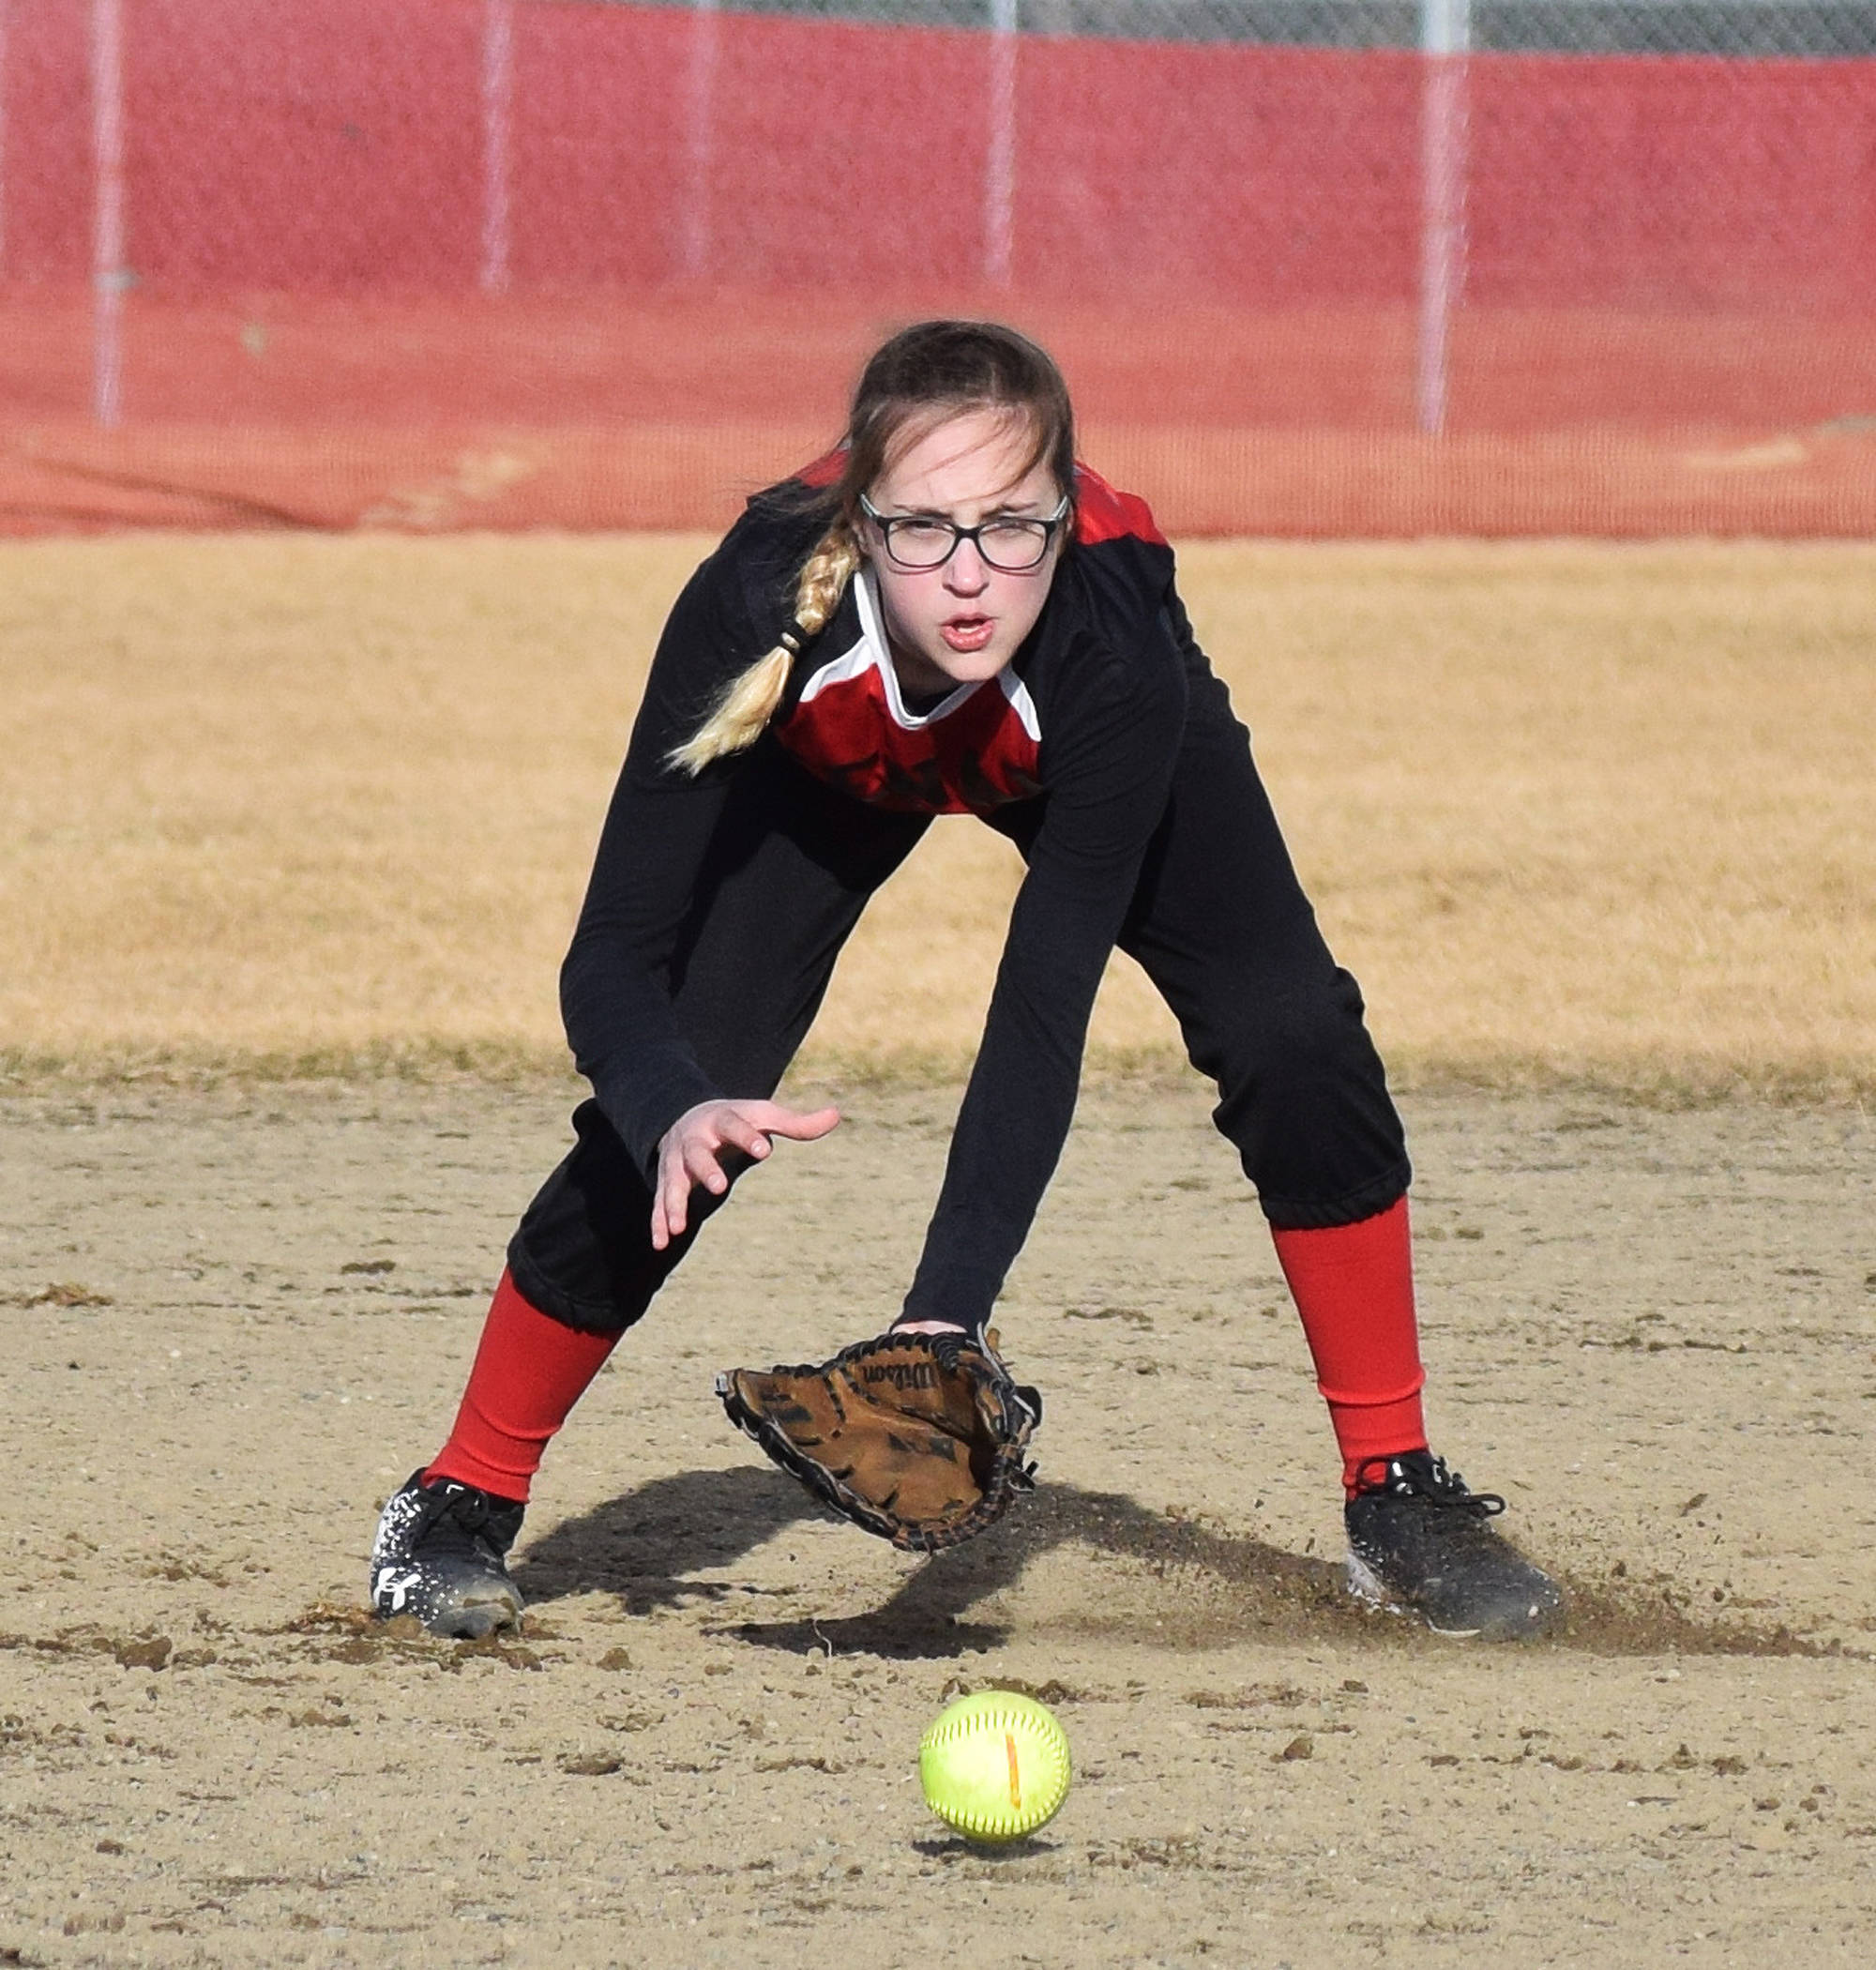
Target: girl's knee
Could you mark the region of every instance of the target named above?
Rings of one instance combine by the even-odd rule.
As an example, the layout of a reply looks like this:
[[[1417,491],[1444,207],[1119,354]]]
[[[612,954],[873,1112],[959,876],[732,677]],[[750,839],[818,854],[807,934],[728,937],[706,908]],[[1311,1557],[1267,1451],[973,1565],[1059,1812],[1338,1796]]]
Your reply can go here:
[[[1241,993],[1218,1025],[1210,1047],[1214,1059],[1197,1061],[1218,1082],[1224,1101],[1289,1088],[1318,1090],[1345,1079],[1366,1082],[1379,1075],[1380,1064],[1365,1023],[1363,998],[1354,978],[1339,969],[1310,987],[1266,997]]]

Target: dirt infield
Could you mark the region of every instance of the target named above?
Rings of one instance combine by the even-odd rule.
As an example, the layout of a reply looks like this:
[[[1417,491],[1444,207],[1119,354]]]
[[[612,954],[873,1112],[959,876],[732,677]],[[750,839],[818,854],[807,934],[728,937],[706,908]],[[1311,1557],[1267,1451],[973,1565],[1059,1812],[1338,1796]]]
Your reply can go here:
[[[1435,1432],[1472,1478],[1506,1490],[1518,1536],[1576,1584],[1577,1617],[1558,1643],[1496,1652],[1438,1642],[1340,1600],[1328,1438],[1260,1220],[1191,1084],[1138,1080],[1096,1087],[1003,1314],[1018,1364],[1048,1391],[1041,1490],[996,1534],[923,1567],[816,1514],[725,1425],[708,1387],[715,1367],[820,1352],[887,1305],[909,1264],[957,1091],[843,1087],[847,1126],[753,1177],[549,1457],[519,1568],[537,1613],[521,1646],[449,1646],[360,1622],[363,1560],[375,1505],[446,1429],[507,1220],[564,1139],[564,1085],[16,1093],[4,1102],[9,1203],[0,1269],[16,1445],[0,1644],[0,1961],[31,1965],[907,1963],[928,1953],[1042,1965],[1720,1964],[1853,1961],[1876,1923],[1872,1508],[1853,1479],[1876,1392],[1867,1118],[1738,1103],[1666,1114],[1575,1096],[1412,1100]],[[948,1691],[999,1682],[1041,1691],[1072,1736],[1078,1784],[1042,1835],[999,1856],[968,1850],[922,1811],[913,1771],[917,1734]]]
[[[657,628],[704,541],[683,538],[140,538],[0,546],[0,714],[10,735],[0,852],[0,1046],[12,1060],[126,1065],[561,1058],[552,987]],[[1197,544],[1182,552],[1182,583],[1203,638],[1231,686],[1332,944],[1361,978],[1395,1068],[1497,1081],[1588,1077],[1632,1087],[1754,1085],[1876,1092],[1876,785],[1867,756],[1876,714],[1876,547],[1441,543],[1384,547]],[[821,1053],[923,1057],[950,1071],[974,1048],[1017,869],[1003,842],[969,820],[944,823],[869,913],[816,1032]],[[1107,1054],[1174,1050],[1170,1022],[1125,960],[1112,974],[1094,1034]]]

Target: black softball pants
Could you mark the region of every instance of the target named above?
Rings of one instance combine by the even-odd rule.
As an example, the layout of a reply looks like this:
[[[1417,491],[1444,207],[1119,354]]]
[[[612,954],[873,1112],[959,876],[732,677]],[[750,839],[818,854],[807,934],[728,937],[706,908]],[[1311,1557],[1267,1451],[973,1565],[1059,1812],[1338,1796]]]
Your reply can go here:
[[[1152,840],[1118,946],[1140,962],[1178,1019],[1190,1059],[1219,1089],[1214,1120],[1236,1149],[1268,1220],[1278,1228],[1328,1228],[1384,1211],[1406,1190],[1410,1174],[1402,1132],[1352,976],[1337,966],[1315,923],[1222,683],[1203,674],[1192,678],[1192,701],[1166,812]],[[707,1074],[734,1097],[766,1098],[775,1090],[819,1009],[840,951],[872,892],[903,862],[929,825],[928,818],[869,808],[809,776],[766,739],[735,781],[674,956],[670,985],[678,1023]],[[515,1283],[532,1304],[571,1328],[615,1332],[636,1322],[721,1199],[693,1191],[688,1230],[660,1253],[651,1248],[649,1185],[593,1100],[575,1112],[576,1145],[532,1202],[508,1248]],[[1019,803],[988,818],[1023,851],[1040,824],[1039,803]]]

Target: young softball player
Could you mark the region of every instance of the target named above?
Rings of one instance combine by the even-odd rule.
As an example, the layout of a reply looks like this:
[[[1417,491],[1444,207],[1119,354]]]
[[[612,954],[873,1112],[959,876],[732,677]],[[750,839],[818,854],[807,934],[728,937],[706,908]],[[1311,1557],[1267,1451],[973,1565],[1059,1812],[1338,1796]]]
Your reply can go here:
[[[1011,839],[1027,863],[925,1248],[895,1326],[981,1334],[1064,1146],[1097,985],[1114,947],[1138,960],[1177,1017],[1193,1064],[1218,1087],[1216,1119],[1255,1186],[1300,1315],[1341,1456],[1354,1591],[1454,1632],[1520,1635],[1551,1624],[1561,1597],[1489,1523],[1504,1501],[1472,1492],[1428,1449],[1409,1251],[1407,1153],[1354,978],[1335,963],[1303,894],[1226,691],[1198,646],[1173,583],[1173,558],[1145,507],[1076,462],[1068,393],[1051,358],[1014,331],[986,323],[928,322],[892,337],[864,369],[841,447],[817,467],[757,497],[675,601],[657,653],[561,981],[567,1031],[594,1096],[575,1112],[576,1145],[521,1219],[449,1441],[386,1506],[371,1562],[371,1604],[447,1635],[477,1635],[518,1621],[522,1602],[505,1568],[546,1444],[744,1170],[780,1138],[814,1140],[840,1119],[772,1100],[861,911],[940,812],[973,812]]]

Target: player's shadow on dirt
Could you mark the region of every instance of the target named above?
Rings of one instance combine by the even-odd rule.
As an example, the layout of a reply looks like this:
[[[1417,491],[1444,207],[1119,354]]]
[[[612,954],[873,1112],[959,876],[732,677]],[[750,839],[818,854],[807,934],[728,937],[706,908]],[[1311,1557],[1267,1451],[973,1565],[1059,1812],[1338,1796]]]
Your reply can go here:
[[[638,1614],[703,1599],[719,1599],[737,1590],[721,1583],[696,1580],[694,1574],[730,1567],[790,1524],[825,1516],[798,1488],[766,1468],[688,1471],[655,1479],[561,1523],[529,1545],[510,1572],[531,1605],[569,1594],[597,1591],[617,1594],[628,1612]]]
[[[855,1617],[726,1623],[750,1643],[800,1653],[857,1651],[893,1657],[946,1657],[1001,1642],[1006,1630],[997,1623],[967,1619],[969,1610],[1016,1584],[1034,1559],[1069,1544],[1129,1563],[1136,1589],[1113,1606],[1110,1582],[1092,1582],[1087,1612],[1110,1608],[1108,1626],[1126,1627],[1130,1605],[1155,1641],[1217,1642],[1220,1621],[1240,1637],[1280,1628],[1360,1628],[1368,1622],[1340,1591],[1339,1568],[1280,1550],[1253,1538],[1154,1514],[1127,1496],[1055,1483],[1018,1501],[1001,1525],[966,1545],[920,1562],[879,1609]],[[582,1590],[612,1592],[634,1614],[707,1598],[732,1610],[755,1589],[693,1576],[727,1568],[794,1523],[828,1517],[788,1479],[760,1467],[683,1473],[655,1480],[559,1525],[533,1544],[512,1570],[533,1605]]]
[[[633,1614],[705,1600],[723,1614],[719,1629],[753,1644],[794,1653],[859,1653],[896,1658],[945,1658],[1000,1644],[1011,1630],[982,1605],[1018,1584],[1033,1561],[1072,1546],[1084,1553],[1087,1591],[1048,1617],[1050,1624],[1174,1647],[1213,1647],[1245,1641],[1347,1642],[1368,1647],[1454,1646],[1411,1624],[1364,1610],[1344,1593],[1339,1566],[1205,1523],[1155,1514],[1127,1495],[1049,1482],[1014,1505],[1005,1522],[972,1542],[915,1565],[875,1611],[839,1618],[747,1619],[750,1606],[779,1590],[694,1576],[725,1570],[791,1526],[829,1517],[791,1480],[756,1465],[661,1477],[552,1529],[532,1544],[512,1570],[532,1604],[580,1592],[611,1592]],[[1699,1617],[1676,1604],[1672,1587],[1614,1580],[1565,1582],[1570,1618],[1550,1644],[1604,1656],[1825,1654],[1833,1651],[1780,1628],[1763,1629],[1724,1616]]]
[[[1053,1625],[1181,1647],[1203,1647],[1281,1633],[1316,1635],[1369,1629],[1372,1621],[1343,1592],[1340,1567],[1278,1548],[1253,1537],[1153,1513],[1128,1496],[1057,1483],[1016,1503],[1004,1523],[968,1545],[933,1555],[909,1575],[885,1604],[868,1614],[818,1622],[744,1620],[734,1631],[750,1643],[799,1653],[854,1651],[889,1657],[946,1657],[997,1644],[1007,1638],[1007,1625],[971,1617],[970,1612],[1016,1584],[1032,1563],[1067,1546],[1085,1550],[1087,1590],[1052,1617]]]

